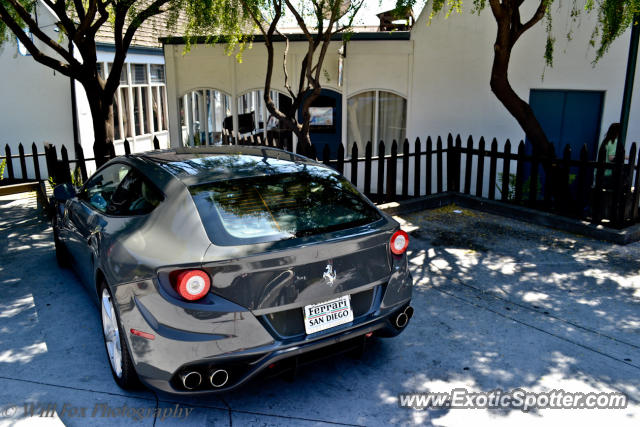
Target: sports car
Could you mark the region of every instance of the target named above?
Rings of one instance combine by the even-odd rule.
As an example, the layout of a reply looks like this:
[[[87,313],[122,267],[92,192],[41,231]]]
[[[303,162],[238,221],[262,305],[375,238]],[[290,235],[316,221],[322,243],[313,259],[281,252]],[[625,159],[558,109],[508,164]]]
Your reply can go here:
[[[72,266],[100,309],[106,352],[114,379],[124,389],[140,385],[175,394],[194,394],[228,391],[245,383],[257,375],[289,371],[324,356],[360,348],[370,336],[394,337],[405,329],[411,317],[412,278],[408,270],[406,250],[410,239],[396,221],[381,211],[334,169],[305,157],[273,148],[241,146],[175,148],[114,158],[105,164],[78,190],[69,183],[57,186],[52,197],[54,238],[57,258],[62,266]]]

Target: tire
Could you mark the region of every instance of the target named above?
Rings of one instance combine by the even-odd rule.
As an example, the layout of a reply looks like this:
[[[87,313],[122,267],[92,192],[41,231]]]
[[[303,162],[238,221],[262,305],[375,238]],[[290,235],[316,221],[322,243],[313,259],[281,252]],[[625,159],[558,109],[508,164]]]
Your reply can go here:
[[[112,302],[113,300],[111,293],[107,285],[103,282],[100,287],[100,308],[105,349],[113,377],[117,384],[124,390],[135,390],[141,388],[141,384],[134,367],[119,320],[118,315]]]
[[[56,217],[53,218],[52,224],[54,240],[56,255],[56,260],[59,266],[63,268],[68,268],[71,264],[71,259],[68,251],[64,244],[60,241],[56,225]]]

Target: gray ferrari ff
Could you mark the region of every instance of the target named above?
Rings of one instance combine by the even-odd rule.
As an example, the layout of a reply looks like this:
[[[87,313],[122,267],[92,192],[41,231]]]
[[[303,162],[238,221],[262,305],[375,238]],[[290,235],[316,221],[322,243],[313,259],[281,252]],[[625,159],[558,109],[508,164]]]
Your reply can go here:
[[[72,265],[100,307],[106,350],[114,378],[122,388],[131,388],[141,383],[164,392],[187,394],[232,390],[260,373],[279,373],[325,356],[361,347],[369,336],[397,336],[406,326],[411,316],[412,281],[407,263],[408,236],[394,220],[374,206],[334,169],[307,158],[274,148],[239,146],[168,149],[115,158],[99,169],[79,190],[66,183],[55,188],[53,229],[58,261],[64,265]]]

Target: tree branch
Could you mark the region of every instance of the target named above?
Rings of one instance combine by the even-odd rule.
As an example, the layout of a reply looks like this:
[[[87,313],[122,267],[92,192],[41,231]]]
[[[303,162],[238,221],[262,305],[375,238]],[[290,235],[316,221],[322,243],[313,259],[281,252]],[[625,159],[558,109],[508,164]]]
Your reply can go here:
[[[0,18],[16,36],[36,61],[57,71],[71,78],[72,71],[70,65],[62,62],[45,54],[36,47],[29,36],[24,32],[22,28],[9,13],[2,3],[0,3]]]
[[[278,34],[282,36],[285,40],[285,47],[283,55],[283,62],[284,82],[284,86],[293,100],[297,97],[292,90],[289,81],[289,76],[287,68],[287,58],[290,45],[288,37],[276,30]]]
[[[36,21],[31,16],[29,12],[16,0],[6,0],[16,12],[21,19],[26,23],[29,28],[30,32],[45,44],[52,49],[71,65],[80,65],[67,50],[47,36],[39,27]],[[11,17],[6,9],[3,6],[3,21],[10,20],[14,21],[14,25],[18,25],[19,31],[11,30],[18,35],[18,32],[24,33],[18,24]],[[33,46],[33,44],[30,39],[29,40]]]
[[[503,5],[501,4],[500,0],[489,0],[490,5],[492,12],[497,19],[499,19],[503,17],[504,13],[503,9]]]
[[[165,11],[160,8],[171,1],[169,0],[155,0],[145,9],[133,18],[130,23],[125,34],[123,39],[124,47],[128,48],[137,30],[144,21],[153,16],[160,14]]]
[[[285,0],[287,7],[291,12],[294,16],[296,20],[298,25],[302,30],[306,37],[308,41],[312,42],[313,41],[313,37],[310,33],[303,18],[292,4],[290,0]]]
[[[519,35],[520,35],[532,27],[541,20],[542,20],[545,14],[548,4],[548,0],[540,0],[540,3],[536,11],[530,20],[523,24],[521,26],[519,30]]]

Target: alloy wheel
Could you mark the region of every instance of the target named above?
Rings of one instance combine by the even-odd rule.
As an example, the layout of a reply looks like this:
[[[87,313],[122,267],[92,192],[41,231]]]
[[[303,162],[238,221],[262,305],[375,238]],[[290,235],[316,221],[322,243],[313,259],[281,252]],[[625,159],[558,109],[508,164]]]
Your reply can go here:
[[[111,297],[108,290],[104,287],[102,294],[102,301],[101,306],[103,330],[104,338],[109,358],[113,371],[119,379],[122,375],[122,354],[121,343],[118,324]]]

